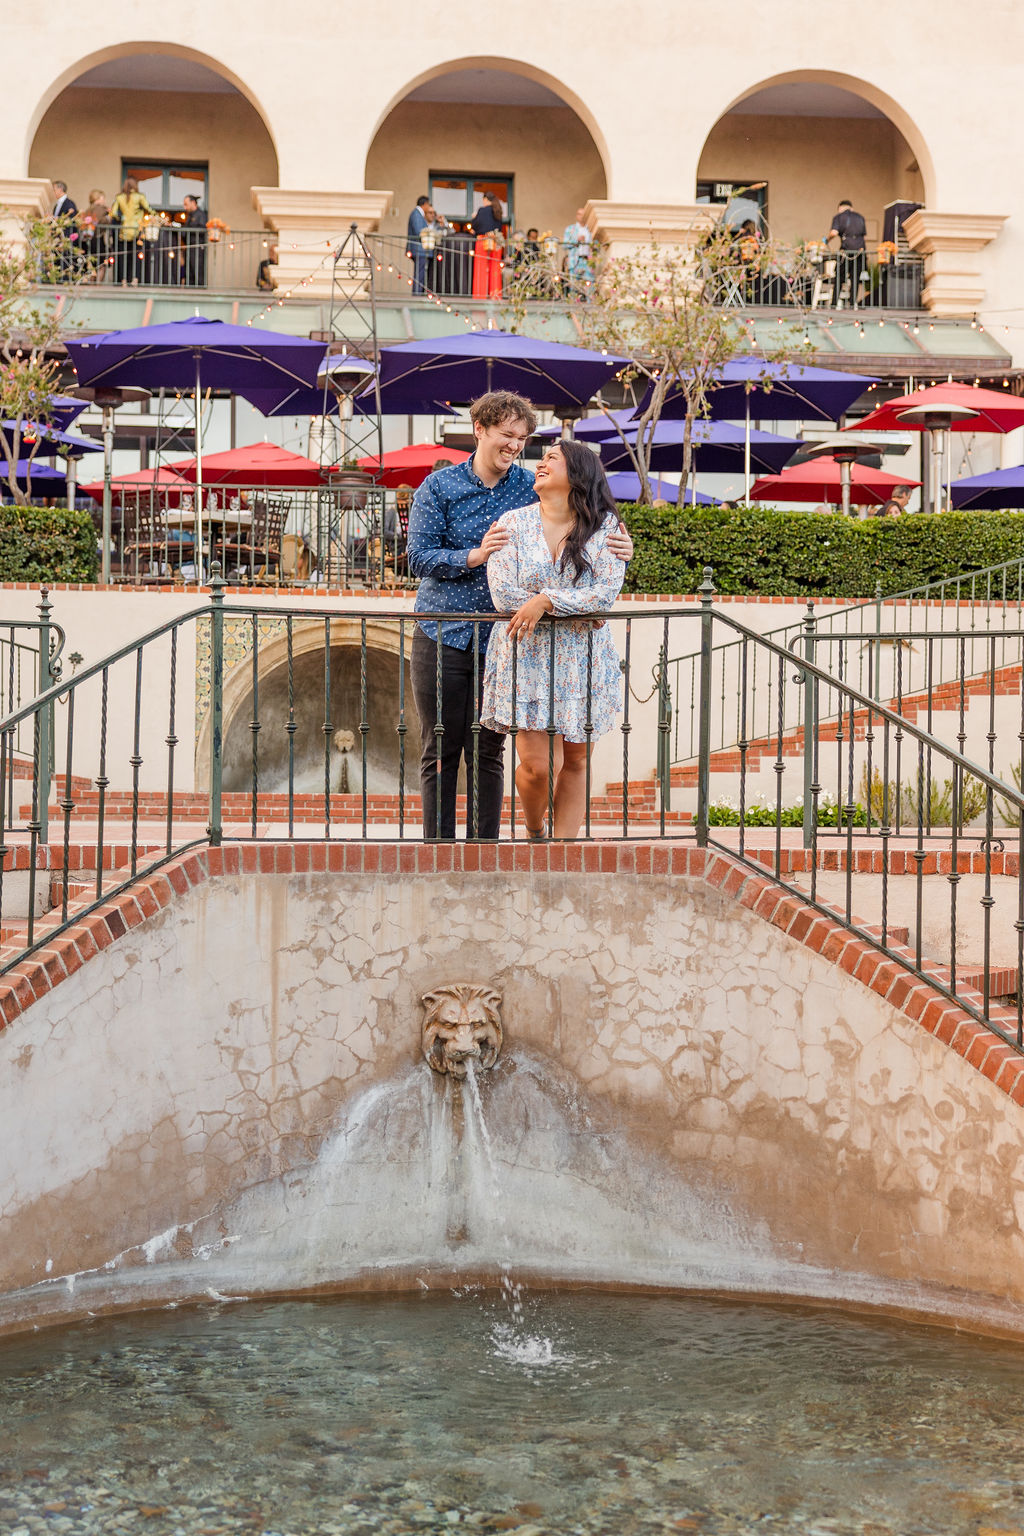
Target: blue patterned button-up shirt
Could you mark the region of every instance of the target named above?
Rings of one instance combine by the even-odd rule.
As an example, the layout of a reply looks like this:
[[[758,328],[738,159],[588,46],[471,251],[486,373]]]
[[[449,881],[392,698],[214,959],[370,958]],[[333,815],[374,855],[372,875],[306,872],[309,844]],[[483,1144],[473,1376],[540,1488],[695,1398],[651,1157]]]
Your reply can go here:
[[[409,518],[408,551],[410,572],[421,579],[414,607],[419,612],[494,612],[484,563],[472,569],[466,565],[466,555],[479,546],[489,526],[505,512],[532,504],[537,499],[532,475],[515,463],[494,487],[488,488],[473,470],[471,460],[434,472],[417,488]],[[472,623],[443,624],[443,644],[467,651],[473,642]],[[479,648],[486,648],[491,625],[479,625]],[[423,622],[421,627],[431,640],[436,639],[437,622]]]

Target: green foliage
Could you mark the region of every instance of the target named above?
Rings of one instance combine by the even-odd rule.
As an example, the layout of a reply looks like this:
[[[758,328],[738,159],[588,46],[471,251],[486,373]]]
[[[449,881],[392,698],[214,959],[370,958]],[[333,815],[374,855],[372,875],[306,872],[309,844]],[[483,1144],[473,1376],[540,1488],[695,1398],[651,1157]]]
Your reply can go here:
[[[878,769],[873,772],[869,790],[866,767],[862,774],[861,793],[865,800],[869,799],[873,821],[895,823],[898,804],[900,821],[903,826],[916,827],[918,820],[919,795],[916,774],[912,782],[889,782],[888,793]],[[927,783],[927,799],[922,820],[924,827],[945,827],[953,824],[953,778],[948,778],[941,782],[930,777]],[[959,826],[967,825],[984,811],[987,798],[987,785],[967,774],[962,781],[960,813],[956,819]]]
[[[872,598],[877,582],[887,595],[1024,557],[1024,513],[990,512],[948,513],[859,520],[836,514],[784,512],[759,506],[683,509],[634,506],[621,508],[636,545],[623,590],[629,592],[693,594],[700,588],[704,565],[711,565],[718,593],[743,595]]]
[[[775,806],[759,802],[744,808],[743,824],[749,827],[801,827],[803,823],[803,803],[798,802],[791,806],[782,808],[779,815]],[[737,826],[741,823],[739,810],[728,801],[708,805],[708,826]],[[817,824],[824,827],[850,824],[844,810],[826,795],[818,801]],[[856,803],[851,824],[858,826],[867,825],[867,814],[863,805]]]
[[[97,550],[95,530],[89,513],[60,507],[53,508],[7,505],[0,507],[0,581],[61,582],[91,582],[97,578]]]

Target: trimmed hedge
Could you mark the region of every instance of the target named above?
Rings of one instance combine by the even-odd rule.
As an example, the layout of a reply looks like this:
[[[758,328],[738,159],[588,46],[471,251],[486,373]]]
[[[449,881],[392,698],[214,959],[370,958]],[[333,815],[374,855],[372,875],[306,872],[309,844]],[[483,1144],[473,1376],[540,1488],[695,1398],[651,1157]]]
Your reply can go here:
[[[91,582],[96,580],[98,562],[96,534],[90,514],[86,511],[31,506],[1,505],[0,510],[0,581],[61,582]]]
[[[858,519],[835,514],[778,511],[758,506],[683,509],[624,506],[621,510],[635,543],[635,554],[627,570],[624,592],[692,594],[699,589],[705,564],[713,567],[715,587],[720,593],[742,595],[872,598],[878,582],[886,595],[1024,557],[1024,513],[978,512]]]

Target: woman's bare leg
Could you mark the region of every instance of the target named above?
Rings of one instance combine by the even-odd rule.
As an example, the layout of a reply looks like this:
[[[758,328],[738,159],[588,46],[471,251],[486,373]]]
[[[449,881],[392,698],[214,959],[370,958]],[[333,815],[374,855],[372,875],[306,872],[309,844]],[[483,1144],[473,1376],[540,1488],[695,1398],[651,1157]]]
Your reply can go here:
[[[545,828],[548,808],[549,735],[546,731],[520,730],[516,734],[516,748],[519,759],[515,778],[527,831],[537,833]],[[557,801],[558,776],[563,765],[563,738],[556,733],[553,744],[553,763]]]
[[[563,761],[555,782],[553,835],[557,838],[573,839],[577,837],[586,813],[586,779],[587,747],[585,743],[574,743],[562,741]]]

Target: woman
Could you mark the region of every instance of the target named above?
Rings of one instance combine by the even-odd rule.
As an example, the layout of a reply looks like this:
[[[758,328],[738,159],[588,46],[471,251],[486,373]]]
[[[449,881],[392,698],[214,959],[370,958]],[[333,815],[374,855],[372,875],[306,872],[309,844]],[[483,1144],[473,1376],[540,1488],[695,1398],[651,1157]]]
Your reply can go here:
[[[145,196],[139,191],[137,179],[128,175],[121,191],[115,199],[111,209],[111,219],[117,226],[117,251],[116,280],[121,283],[138,282],[142,272],[143,258],[139,238],[144,217],[152,216],[154,211]]]
[[[108,245],[108,226],[110,219],[110,211],[103,189],[91,189],[87,209],[78,215],[79,247],[90,281],[103,282]]]
[[[611,607],[621,588],[626,565],[607,549],[607,536],[619,527],[616,508],[599,458],[584,444],[565,440],[548,448],[536,471],[537,504],[502,515],[497,524],[512,535],[505,547],[488,558],[486,575],[497,612],[513,614],[508,622],[493,625],[486,658],[482,725],[503,733],[516,726],[517,785],[529,838],[542,839],[548,806],[549,724],[554,726],[553,836],[574,839],[585,816],[588,741],[612,728],[621,707],[621,675],[618,657],[607,628],[587,619],[555,625],[552,649],[552,626],[536,629],[543,614],[595,615]],[[552,662],[554,679],[552,719]]]
[[[472,221],[472,229],[475,235],[472,293],[474,297],[500,297],[502,289],[502,254],[504,219],[504,212],[501,200],[496,194],[488,194]]]

